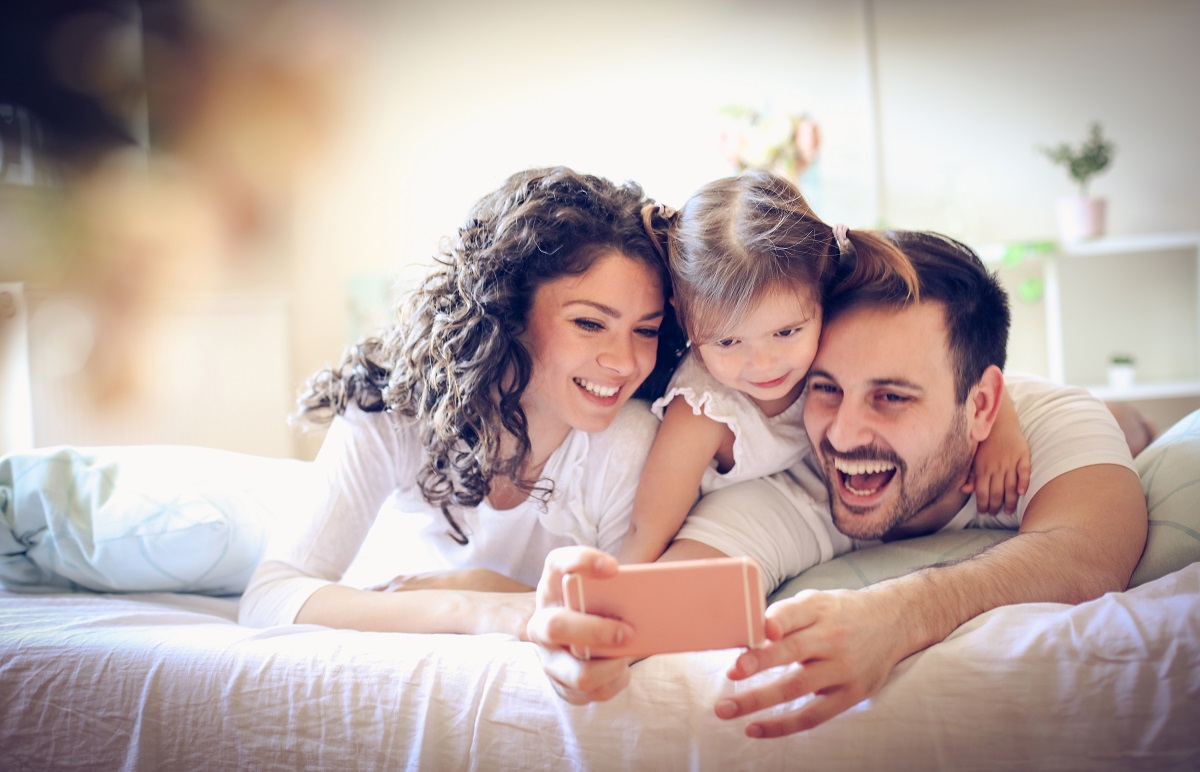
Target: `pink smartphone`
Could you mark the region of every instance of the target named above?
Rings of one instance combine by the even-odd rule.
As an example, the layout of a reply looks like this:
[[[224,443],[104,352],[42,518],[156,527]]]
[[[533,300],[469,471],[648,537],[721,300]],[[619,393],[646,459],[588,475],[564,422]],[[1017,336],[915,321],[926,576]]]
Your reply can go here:
[[[758,646],[764,639],[765,598],[759,565],[752,558],[740,557],[625,565],[611,578],[595,578],[569,572],[563,578],[563,594],[567,606],[576,611],[622,619],[634,627],[635,635],[626,646],[597,648],[573,653],[585,659],[592,657],[637,657],[660,653]]]

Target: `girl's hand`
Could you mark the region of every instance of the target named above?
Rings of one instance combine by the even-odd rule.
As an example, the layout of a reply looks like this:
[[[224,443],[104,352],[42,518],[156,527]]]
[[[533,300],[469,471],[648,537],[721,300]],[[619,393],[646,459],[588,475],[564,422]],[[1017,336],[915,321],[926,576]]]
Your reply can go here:
[[[996,420],[988,437],[977,447],[972,472],[961,489],[965,493],[975,492],[978,512],[994,516],[1002,509],[1008,515],[1015,511],[1019,497],[1028,490],[1031,465],[1031,453],[1023,434],[1011,398],[1004,392]]]

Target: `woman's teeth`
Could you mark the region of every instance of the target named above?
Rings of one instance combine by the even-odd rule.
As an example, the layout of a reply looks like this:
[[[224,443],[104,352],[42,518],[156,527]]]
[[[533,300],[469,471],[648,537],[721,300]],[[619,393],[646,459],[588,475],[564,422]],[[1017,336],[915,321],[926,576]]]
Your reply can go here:
[[[573,381],[580,387],[596,396],[603,398],[611,397],[619,391],[619,387],[615,386],[606,386],[594,383],[585,379],[577,378]]]

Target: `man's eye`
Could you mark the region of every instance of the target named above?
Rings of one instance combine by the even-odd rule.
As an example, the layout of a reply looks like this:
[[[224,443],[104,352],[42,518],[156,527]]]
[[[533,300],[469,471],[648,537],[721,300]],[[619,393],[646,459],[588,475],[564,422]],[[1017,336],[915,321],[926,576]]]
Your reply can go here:
[[[582,318],[573,320],[574,324],[581,329],[591,332],[602,330],[605,327],[600,323],[591,319]]]
[[[899,404],[907,402],[911,400],[911,398],[904,395],[892,393],[886,393],[880,396],[884,401],[893,404]]]
[[[833,394],[837,392],[837,387],[832,384],[817,382],[813,382],[810,387],[812,391],[828,394]]]

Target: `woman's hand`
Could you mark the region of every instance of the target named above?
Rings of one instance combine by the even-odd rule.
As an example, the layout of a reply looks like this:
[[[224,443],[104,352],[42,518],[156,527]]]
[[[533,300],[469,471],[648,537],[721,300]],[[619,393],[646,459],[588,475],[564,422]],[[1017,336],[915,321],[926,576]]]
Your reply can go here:
[[[498,593],[509,593],[530,592],[533,588],[489,569],[476,568],[429,572],[410,575],[399,575],[388,582],[367,588],[372,591],[392,592],[433,589],[460,590],[469,590]]]
[[[470,634],[502,633],[511,635],[522,640],[528,640],[526,632],[529,621],[534,609],[534,594],[530,592],[486,592],[465,591],[458,593],[460,607],[459,612],[462,616],[465,631]]]
[[[508,577],[488,569],[470,568],[397,576],[389,582],[369,588],[373,591],[394,593],[432,591],[431,597],[440,598],[445,605],[444,620],[458,619],[455,627],[469,634],[506,633],[526,641],[526,628],[534,607],[532,588]]]
[[[553,550],[547,557],[537,590],[535,608],[527,626],[527,639],[537,644],[543,668],[557,694],[569,703],[579,705],[611,699],[629,684],[629,658],[581,660],[572,654],[572,650],[581,651],[586,647],[622,645],[631,639],[634,631],[628,624],[620,621],[573,611],[565,607],[562,597],[562,576],[572,572],[598,577],[612,576],[618,569],[617,559],[600,551],[583,547],[567,547]]]

